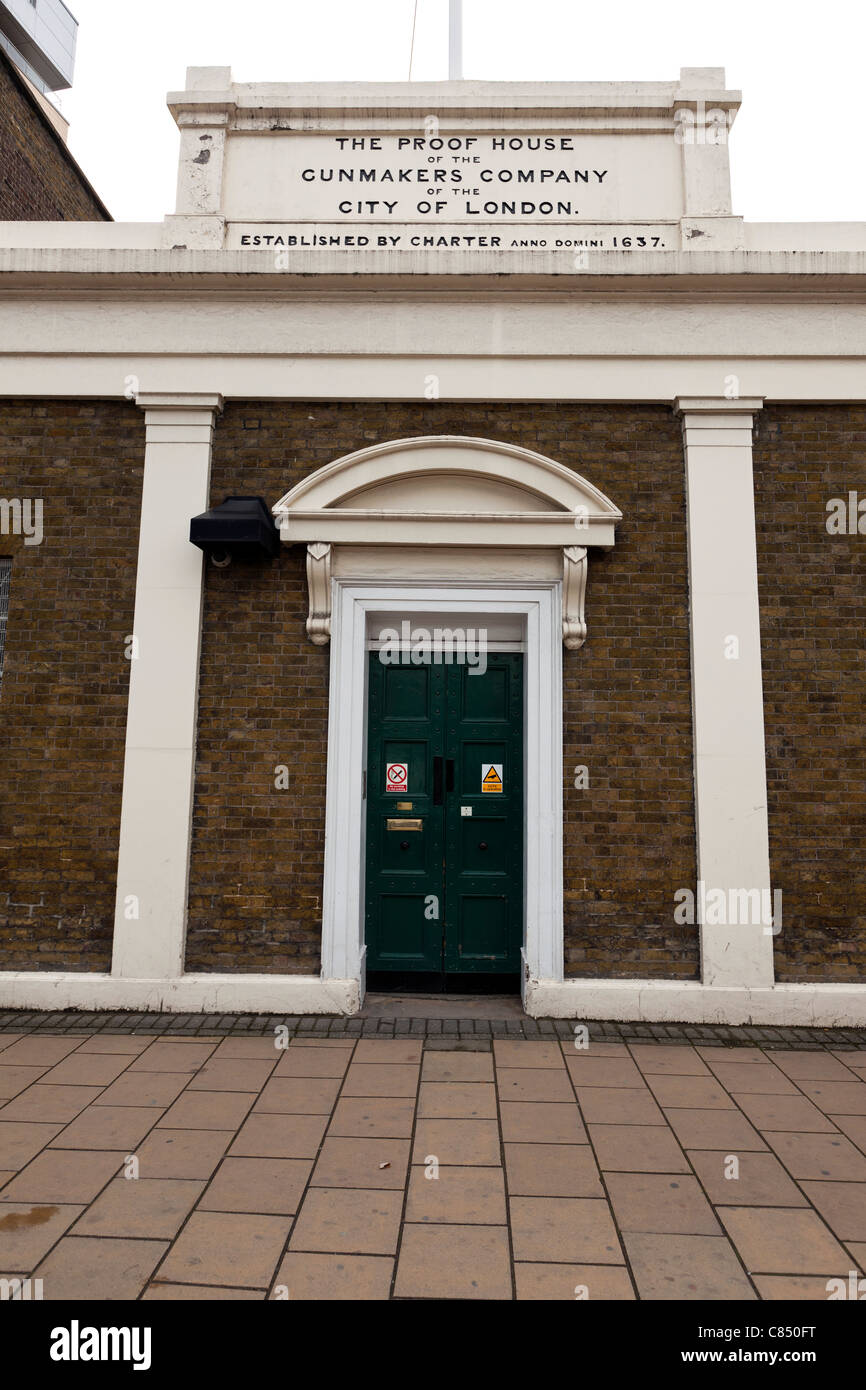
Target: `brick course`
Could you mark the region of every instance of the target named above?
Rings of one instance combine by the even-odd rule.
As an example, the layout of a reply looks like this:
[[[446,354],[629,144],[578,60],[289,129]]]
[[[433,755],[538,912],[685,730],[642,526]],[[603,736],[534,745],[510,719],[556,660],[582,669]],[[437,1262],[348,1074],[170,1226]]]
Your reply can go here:
[[[425,434],[465,434],[503,440],[544,452],[582,473],[612,497],[625,513],[614,552],[591,556],[588,598],[589,638],[583,650],[564,653],[566,966],[569,975],[697,978],[697,929],[673,925],[674,891],[695,881],[695,865],[682,444],[679,425],[668,408],[579,406],[571,404],[230,403],[215,431],[212,502],[232,493],[261,494],[271,503],[302,477],[340,455],[376,442]],[[314,972],[319,969],[329,650],[314,647],[304,634],[307,600],[303,547],[292,547],[269,566],[207,567],[189,919],[186,965],[189,971]],[[274,768],[282,763],[291,769],[291,789],[274,790]],[[574,790],[573,767],[589,766],[590,790]]]
[[[866,916],[860,891],[866,845],[866,681],[864,677],[864,624],[866,617],[866,535],[828,535],[826,505],[830,498],[847,498],[851,489],[866,498],[866,406],[784,406],[766,407],[757,418],[754,453],[772,882],[782,893],[782,930],[774,944],[778,980],[862,980],[866,971]]]
[[[107,970],[110,964],[129,671],[123,639],[132,629],[144,435],[143,417],[133,404],[0,401],[0,496],[44,499],[44,541],[27,547],[21,536],[0,534],[0,555],[12,556],[10,604],[0,712],[0,970]]]
[[[111,220],[110,216],[69,153],[62,139],[45,116],[4,53],[0,52],[0,220]]]

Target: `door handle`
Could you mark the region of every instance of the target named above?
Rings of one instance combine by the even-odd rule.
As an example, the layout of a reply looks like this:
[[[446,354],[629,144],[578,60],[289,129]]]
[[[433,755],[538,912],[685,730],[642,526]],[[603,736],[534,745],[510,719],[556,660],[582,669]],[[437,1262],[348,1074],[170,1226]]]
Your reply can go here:
[[[433,759],[433,805],[443,805],[443,756],[436,755]]]
[[[449,757],[446,761],[446,790],[453,793],[455,781],[455,760]]]

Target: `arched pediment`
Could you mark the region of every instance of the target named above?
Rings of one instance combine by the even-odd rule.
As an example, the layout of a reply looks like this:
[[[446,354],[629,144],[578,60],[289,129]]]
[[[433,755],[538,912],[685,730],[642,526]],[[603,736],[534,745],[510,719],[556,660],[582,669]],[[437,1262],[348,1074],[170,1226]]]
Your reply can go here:
[[[349,542],[355,544],[442,544],[548,546],[581,544],[611,547],[620,512],[609,499],[584,478],[543,455],[510,444],[461,436],[431,436],[381,443],[340,458],[301,480],[272,510],[284,542]]]
[[[409,547],[424,546],[561,550],[563,640],[568,647],[579,647],[585,639],[584,603],[588,546],[612,548],[621,514],[612,501],[581,476],[548,457],[511,444],[463,436],[429,436],[385,442],[344,456],[303,478],[272,509],[284,543],[307,543],[307,572],[310,600],[307,631],[313,643],[324,644],[330,639],[332,550],[335,545]]]

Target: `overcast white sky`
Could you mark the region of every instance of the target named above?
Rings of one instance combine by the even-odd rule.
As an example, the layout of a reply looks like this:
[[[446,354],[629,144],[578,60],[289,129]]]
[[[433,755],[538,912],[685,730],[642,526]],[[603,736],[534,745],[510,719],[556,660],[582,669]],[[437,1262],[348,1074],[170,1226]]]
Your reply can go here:
[[[744,104],[731,136],[734,211],[753,221],[866,220],[866,179],[864,175],[864,12],[861,0],[569,0],[464,0],[465,76],[489,80],[670,80],[685,66],[725,66],[729,87],[743,89]],[[80,23],[75,84],[59,103],[71,123],[70,148],[117,220],[157,221],[174,208],[177,132],[165,105],[165,92],[184,88],[186,66],[230,65],[238,81],[406,81],[415,0],[135,0],[67,0]],[[447,76],[447,0],[419,0],[413,79],[438,80]]]

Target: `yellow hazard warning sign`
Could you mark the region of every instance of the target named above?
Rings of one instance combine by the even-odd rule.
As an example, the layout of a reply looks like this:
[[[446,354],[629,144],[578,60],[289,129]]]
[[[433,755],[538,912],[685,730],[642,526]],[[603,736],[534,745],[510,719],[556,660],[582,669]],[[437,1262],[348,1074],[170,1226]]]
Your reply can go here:
[[[501,793],[503,789],[502,764],[482,763],[481,792],[486,793]]]

